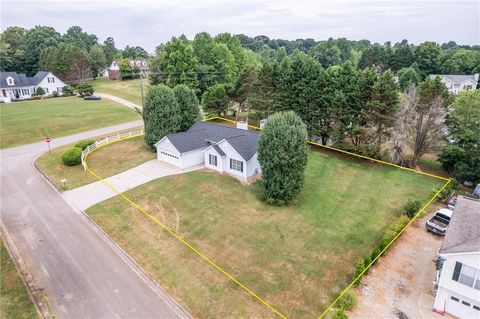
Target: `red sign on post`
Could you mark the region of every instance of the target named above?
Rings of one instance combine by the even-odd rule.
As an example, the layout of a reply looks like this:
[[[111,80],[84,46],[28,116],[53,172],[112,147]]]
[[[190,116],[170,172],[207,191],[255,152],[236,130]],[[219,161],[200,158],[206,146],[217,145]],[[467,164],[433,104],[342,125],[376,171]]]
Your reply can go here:
[[[51,138],[47,136],[46,138],[45,136],[45,140],[48,146],[49,152],[50,153],[51,152],[50,147]]]

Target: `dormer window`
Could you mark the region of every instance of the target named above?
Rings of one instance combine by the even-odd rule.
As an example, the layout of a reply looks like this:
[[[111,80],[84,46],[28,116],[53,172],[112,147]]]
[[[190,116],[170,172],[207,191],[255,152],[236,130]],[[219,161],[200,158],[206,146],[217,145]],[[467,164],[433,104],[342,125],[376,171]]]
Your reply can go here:
[[[7,79],[6,77],[7,83],[10,87],[11,86],[15,85],[14,83],[14,79],[12,77],[8,77]]]
[[[130,61],[130,65],[133,66],[134,66],[134,61]]]
[[[137,66],[140,66],[140,61],[138,61],[136,62]]]
[[[146,66],[146,62],[144,60],[142,63],[143,66]]]

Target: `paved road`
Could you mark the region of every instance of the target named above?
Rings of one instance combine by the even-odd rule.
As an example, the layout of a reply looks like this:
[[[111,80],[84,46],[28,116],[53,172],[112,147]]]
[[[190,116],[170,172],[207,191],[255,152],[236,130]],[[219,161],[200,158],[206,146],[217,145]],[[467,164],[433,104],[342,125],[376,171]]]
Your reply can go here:
[[[104,93],[96,93],[94,94],[100,96],[103,98],[109,99],[116,102],[121,104],[132,109],[142,109],[142,106],[131,102],[127,100],[123,99],[119,97]]]
[[[151,181],[166,176],[181,174],[200,169],[205,166],[200,165],[184,169],[179,168],[164,162],[155,159],[146,162],[138,166],[116,175],[104,179],[119,191],[123,192]],[[85,210],[95,204],[117,195],[115,192],[108,187],[101,181],[97,181],[65,192],[63,194],[67,201],[80,210]]]
[[[34,166],[34,160],[46,150],[45,142],[0,151],[1,203],[1,220],[37,285],[45,291],[53,311],[57,318],[171,318],[188,317],[188,314],[161,290],[150,282],[119,252],[99,235],[80,212],[71,207],[61,196],[41,175]],[[52,140],[52,146],[56,147],[82,139],[142,125],[141,121],[136,121]]]

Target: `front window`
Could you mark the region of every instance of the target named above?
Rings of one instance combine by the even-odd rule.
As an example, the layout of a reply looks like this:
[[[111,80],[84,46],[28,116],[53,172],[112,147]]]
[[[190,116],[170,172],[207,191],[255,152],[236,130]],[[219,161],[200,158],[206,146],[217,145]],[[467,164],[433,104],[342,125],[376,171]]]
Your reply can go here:
[[[217,156],[210,154],[209,155],[209,164],[213,166],[217,166]]]
[[[233,159],[230,159],[230,169],[240,171],[238,172],[243,172],[243,163],[244,162]]]

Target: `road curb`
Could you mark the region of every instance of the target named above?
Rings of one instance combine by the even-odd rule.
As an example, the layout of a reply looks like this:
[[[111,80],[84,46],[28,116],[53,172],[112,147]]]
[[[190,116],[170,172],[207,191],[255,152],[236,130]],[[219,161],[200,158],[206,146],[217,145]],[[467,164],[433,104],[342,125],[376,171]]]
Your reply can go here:
[[[190,313],[178,302],[165,291],[161,285],[156,282],[154,278],[149,275],[128,253],[122,248],[92,219],[88,215],[85,211],[79,209],[73,205],[63,196],[62,191],[37,165],[37,161],[40,156],[34,160],[34,166],[41,174],[52,188],[59,193],[59,194],[65,201],[70,206],[83,217],[87,224],[107,245],[113,249],[116,253],[156,294],[161,300],[170,305],[170,308],[177,314],[179,318],[191,319],[192,317]],[[44,319],[50,319],[49,317]]]
[[[50,306],[47,297],[43,292],[43,289],[37,286],[34,281],[32,277],[12,240],[2,222],[0,222],[0,232],[7,250],[16,267],[25,286],[28,294],[33,303],[39,317],[45,319],[51,319],[55,317],[51,312]]]

